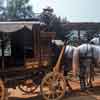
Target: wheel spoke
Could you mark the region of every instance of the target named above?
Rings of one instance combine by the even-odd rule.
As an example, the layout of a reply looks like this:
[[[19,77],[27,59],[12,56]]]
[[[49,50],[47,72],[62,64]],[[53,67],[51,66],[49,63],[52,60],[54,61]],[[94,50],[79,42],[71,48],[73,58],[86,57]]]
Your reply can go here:
[[[36,87],[32,87],[31,90],[34,90],[35,88]]]
[[[51,95],[52,95],[52,99],[54,100],[55,96],[55,95],[54,91]]]
[[[60,80],[59,83],[62,88],[64,88],[64,81],[62,80]]]
[[[44,95],[48,97],[49,99],[51,96],[51,91],[47,91],[49,90],[45,91]]]
[[[27,90],[27,86],[25,86],[21,88],[25,89],[23,90]]]
[[[56,90],[56,93],[62,93],[62,91],[60,90]]]
[[[46,94],[45,97],[46,95],[49,100],[51,98],[51,94]]]
[[[56,91],[56,95],[57,97],[62,94],[62,91]]]
[[[27,88],[26,92],[27,90],[29,93],[30,89],[31,88]]]
[[[52,83],[53,79],[53,76],[50,76],[47,80],[48,82]]]
[[[53,77],[53,81],[55,81],[56,80],[55,75],[54,73]]]
[[[46,81],[44,85],[49,86],[51,82],[50,81]]]

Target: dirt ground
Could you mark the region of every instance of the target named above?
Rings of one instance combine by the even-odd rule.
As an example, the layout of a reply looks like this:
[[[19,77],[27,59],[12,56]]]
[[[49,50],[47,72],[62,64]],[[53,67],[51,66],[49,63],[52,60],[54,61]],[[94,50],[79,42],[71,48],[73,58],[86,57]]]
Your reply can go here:
[[[85,92],[80,92],[79,87],[80,89],[79,85],[79,81],[71,81],[70,83],[73,89],[72,93],[68,95],[69,94],[65,94],[65,96],[61,99],[64,100],[100,100],[100,75],[98,76],[97,76],[95,81],[93,82],[94,86],[95,87]],[[10,92],[9,96],[9,100],[43,100],[42,97],[39,92],[39,88],[36,90],[34,94],[26,94],[22,92],[17,88],[15,90],[11,89],[9,89],[9,94]]]
[[[65,95],[63,99],[61,100],[67,100],[65,99],[70,100],[100,100],[100,80],[96,81],[94,83],[94,88],[86,92],[80,92],[79,89],[79,82],[71,82],[71,86],[73,87],[73,91],[72,94],[68,95]],[[15,90],[9,90],[12,91],[9,97],[9,100],[42,100],[42,98],[39,94],[39,92],[37,89],[36,94],[32,95],[33,94],[28,94],[28,95],[24,93],[22,93],[18,88]]]

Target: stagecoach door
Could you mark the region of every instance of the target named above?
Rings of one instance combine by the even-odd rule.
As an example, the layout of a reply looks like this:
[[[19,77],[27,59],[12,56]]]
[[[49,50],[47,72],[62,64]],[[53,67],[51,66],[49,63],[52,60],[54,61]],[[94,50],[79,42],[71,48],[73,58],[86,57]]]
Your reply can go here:
[[[10,62],[11,54],[11,43],[10,45],[11,42],[9,36],[9,34],[7,33],[2,32],[0,35],[0,64],[1,68],[0,68],[3,72],[4,71],[7,64],[7,59],[10,60],[8,62]]]
[[[4,70],[4,45],[3,36],[3,32],[0,32],[0,67],[1,65],[0,70]]]

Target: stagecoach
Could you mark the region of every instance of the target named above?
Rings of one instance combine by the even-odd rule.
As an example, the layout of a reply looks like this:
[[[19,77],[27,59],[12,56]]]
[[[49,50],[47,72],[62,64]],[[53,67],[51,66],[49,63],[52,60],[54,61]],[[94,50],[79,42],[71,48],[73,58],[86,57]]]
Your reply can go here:
[[[66,89],[66,85],[69,87],[68,83],[64,76],[64,70],[61,69],[62,63],[62,58],[64,54],[66,46],[68,43],[68,37],[66,38],[63,46],[62,47],[61,51],[57,60],[55,64],[52,65],[51,62],[52,59],[50,58],[54,57],[54,53],[51,46],[52,42],[51,42],[54,38],[55,40],[56,33],[54,32],[46,32],[47,28],[45,24],[41,22],[37,21],[19,21],[15,22],[11,21],[13,22],[0,22],[0,100],[8,100],[8,88],[16,88],[16,85],[22,91],[26,93],[34,93],[34,92],[40,85],[40,91],[42,95],[45,100],[59,100],[64,96]],[[93,56],[93,54],[91,51],[91,56]],[[85,52],[88,52],[88,48],[87,51]],[[99,52],[100,54],[100,49]],[[52,73],[51,71],[52,68]]]
[[[42,79],[48,71],[50,66],[50,59],[53,54],[51,49],[49,46],[51,40],[55,38],[55,32],[45,32],[46,26],[44,23],[38,21],[34,22],[36,21],[21,21],[23,22],[16,21],[18,22],[0,22],[0,100],[7,100],[8,98],[8,88],[16,88],[17,85],[21,91],[28,93],[32,92],[37,89],[37,88],[40,84]]]

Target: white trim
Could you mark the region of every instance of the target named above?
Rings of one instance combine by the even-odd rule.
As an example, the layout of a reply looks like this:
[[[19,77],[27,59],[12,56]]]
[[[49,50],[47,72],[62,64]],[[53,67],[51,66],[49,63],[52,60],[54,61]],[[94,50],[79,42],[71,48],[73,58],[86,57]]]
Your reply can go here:
[[[45,25],[44,23],[37,21],[27,21],[29,22],[25,21],[20,22],[22,21],[18,22],[0,22],[0,31],[3,32],[11,32],[16,31],[24,27],[26,27],[30,29],[31,31],[32,29],[32,25],[36,24]]]

